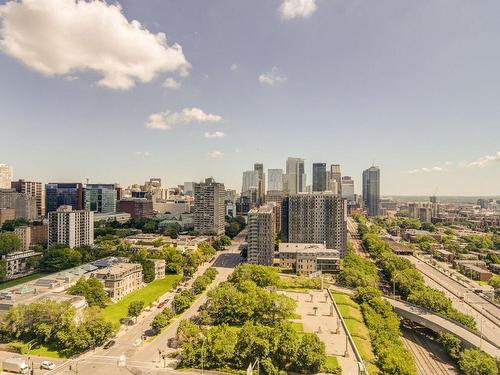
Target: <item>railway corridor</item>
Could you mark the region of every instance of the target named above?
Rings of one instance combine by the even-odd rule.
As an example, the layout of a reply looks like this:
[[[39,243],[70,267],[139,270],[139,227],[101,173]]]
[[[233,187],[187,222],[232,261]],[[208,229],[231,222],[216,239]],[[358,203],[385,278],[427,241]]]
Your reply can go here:
[[[421,333],[415,329],[402,325],[403,339],[403,344],[412,354],[415,360],[418,375],[459,375],[459,371],[448,356],[440,346],[423,331]]]

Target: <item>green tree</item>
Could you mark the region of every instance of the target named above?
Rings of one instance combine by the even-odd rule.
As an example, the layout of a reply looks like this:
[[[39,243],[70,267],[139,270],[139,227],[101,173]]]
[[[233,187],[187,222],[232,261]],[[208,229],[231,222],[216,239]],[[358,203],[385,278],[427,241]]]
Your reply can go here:
[[[13,232],[16,227],[21,226],[29,225],[29,221],[23,218],[15,218],[17,219],[10,220],[6,220],[3,224],[1,228],[4,232],[5,231]]]
[[[131,301],[128,307],[128,316],[132,317],[136,317],[135,318],[137,322],[137,317],[141,314],[144,308],[144,301],[140,300],[134,300],[136,301]]]
[[[459,361],[459,367],[462,372],[466,375],[498,375],[498,369],[497,365],[495,361],[492,357],[478,349],[465,349],[462,354]]]
[[[106,293],[104,289],[103,285],[99,280],[94,277],[87,278],[89,279],[82,278],[78,280],[75,284],[68,289],[67,293],[73,295],[77,295],[84,296],[89,306],[97,306],[103,308],[109,303],[109,298]]]
[[[58,244],[54,244],[56,245],[51,245],[43,257],[40,263],[40,268],[45,271],[51,272],[55,272],[66,269],[74,267],[82,264],[82,254],[76,249],[72,249]]]
[[[19,238],[15,233],[9,232],[2,232],[4,233],[0,233],[0,256],[8,254],[17,251],[21,248],[21,242]]]
[[[297,350],[297,355],[294,364],[295,371],[302,374],[319,373],[326,361],[325,348],[325,344],[319,339],[317,335],[309,333],[305,333],[302,337],[300,344]]]
[[[180,294],[177,294],[174,298],[172,302],[172,307],[176,314],[179,314],[189,308],[194,299],[194,293],[191,291],[187,290],[183,290]]]
[[[460,358],[460,356],[462,349],[461,341],[457,337],[452,334],[448,333],[440,333],[438,339],[438,340],[445,349],[452,359],[456,361]]]

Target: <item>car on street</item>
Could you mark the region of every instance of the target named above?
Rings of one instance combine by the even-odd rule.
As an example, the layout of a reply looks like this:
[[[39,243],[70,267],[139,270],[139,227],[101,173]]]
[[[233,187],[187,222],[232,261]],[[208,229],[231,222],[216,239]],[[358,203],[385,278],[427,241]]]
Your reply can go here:
[[[48,370],[52,370],[56,368],[56,365],[51,361],[44,361],[42,362],[41,363],[41,368],[44,369]]]
[[[116,343],[115,340],[111,340],[107,342],[103,347],[104,349],[108,349],[110,348]]]

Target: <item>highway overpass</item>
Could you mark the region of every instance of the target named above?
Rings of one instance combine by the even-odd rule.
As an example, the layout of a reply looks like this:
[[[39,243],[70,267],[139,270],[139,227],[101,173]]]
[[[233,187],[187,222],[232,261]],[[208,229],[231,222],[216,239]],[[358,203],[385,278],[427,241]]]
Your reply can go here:
[[[453,334],[461,340],[464,346],[480,348],[487,353],[496,358],[500,358],[500,348],[494,343],[486,339],[479,334],[469,329],[464,326],[424,309],[400,300],[396,300],[388,297],[382,297],[391,304],[398,315],[408,320],[416,323],[438,333],[444,332]]]

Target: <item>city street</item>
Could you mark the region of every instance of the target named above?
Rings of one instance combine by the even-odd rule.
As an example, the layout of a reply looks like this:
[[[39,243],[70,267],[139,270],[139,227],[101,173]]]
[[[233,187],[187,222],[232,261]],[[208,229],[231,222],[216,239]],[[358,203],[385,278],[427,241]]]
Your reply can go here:
[[[200,275],[209,267],[216,267],[218,275],[209,288],[197,298],[189,308],[158,336],[135,345],[136,340],[146,333],[154,317],[160,310],[153,306],[151,310],[142,314],[135,325],[130,327],[123,327],[116,337],[114,346],[107,350],[99,348],[93,352],[87,353],[74,360],[67,361],[58,368],[48,373],[53,374],[119,374],[123,373],[146,374],[151,374],[165,371],[163,362],[160,363],[159,350],[171,351],[167,346],[168,340],[175,336],[177,328],[181,320],[188,319],[194,316],[200,307],[206,300],[208,291],[227,279],[234,269],[242,261],[239,252],[239,247],[244,241],[246,232],[244,231],[233,240],[231,247],[218,254],[212,262],[202,265],[191,279],[186,287],[190,287],[196,276]],[[175,292],[168,292],[160,300],[174,296]],[[173,363],[171,359],[166,365],[171,372]],[[118,366],[119,360],[123,361],[124,366]],[[165,305],[170,306],[171,300]]]

